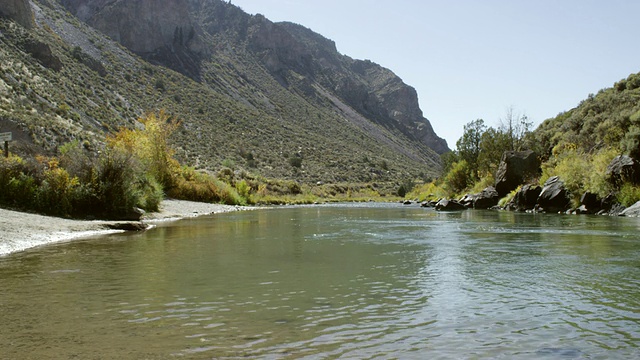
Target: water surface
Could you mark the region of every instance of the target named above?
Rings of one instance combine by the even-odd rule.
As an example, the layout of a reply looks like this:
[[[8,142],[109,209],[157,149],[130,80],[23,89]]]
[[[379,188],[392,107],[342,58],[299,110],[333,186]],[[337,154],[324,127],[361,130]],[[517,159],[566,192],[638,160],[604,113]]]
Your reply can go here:
[[[143,233],[107,236],[34,249],[0,259],[0,359],[215,359],[224,358],[393,359],[495,359],[627,359],[640,358],[640,219],[522,214],[507,212],[473,211],[445,213],[393,204],[358,204],[287,208],[215,215],[171,223]]]

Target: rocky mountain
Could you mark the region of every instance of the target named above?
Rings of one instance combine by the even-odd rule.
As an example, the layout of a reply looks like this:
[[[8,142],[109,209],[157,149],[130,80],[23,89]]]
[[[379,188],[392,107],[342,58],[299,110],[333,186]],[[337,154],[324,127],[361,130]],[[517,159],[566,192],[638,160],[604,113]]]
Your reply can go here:
[[[416,91],[388,69],[367,60],[356,60],[338,52],[334,42],[300,25],[289,23],[274,23],[260,15],[249,15],[230,3],[218,0],[11,0],[29,6],[16,13],[17,6],[0,6],[0,12],[6,19],[0,22],[0,57],[10,60],[0,65],[0,128],[19,129],[25,140],[15,146],[24,151],[53,151],[62,142],[75,138],[84,142],[88,148],[96,148],[103,134],[123,126],[136,126],[135,118],[145,111],[164,108],[182,120],[181,129],[174,139],[180,157],[191,165],[214,170],[225,164],[268,176],[293,178],[304,181],[394,181],[405,178],[437,175],[440,170],[439,154],[448,151],[447,143],[437,136],[419,107]]]

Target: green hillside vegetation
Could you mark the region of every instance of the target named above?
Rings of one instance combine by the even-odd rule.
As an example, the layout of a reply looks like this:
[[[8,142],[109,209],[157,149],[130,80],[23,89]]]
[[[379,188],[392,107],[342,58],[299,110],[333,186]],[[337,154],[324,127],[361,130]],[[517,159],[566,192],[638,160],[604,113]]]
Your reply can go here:
[[[497,168],[504,151],[531,149],[538,154],[542,163],[542,175],[530,182],[542,184],[551,176],[559,176],[571,194],[574,205],[578,206],[580,197],[586,192],[597,194],[602,198],[613,193],[622,205],[629,206],[640,200],[640,186],[629,182],[613,183],[606,173],[607,167],[616,156],[625,154],[640,160],[640,74],[633,74],[618,82],[611,88],[602,89],[595,95],[591,94],[575,108],[545,121],[536,129],[531,131],[526,116],[514,116],[510,110],[503,122],[496,128],[486,126],[481,118],[465,125],[463,136],[457,141],[457,151],[442,155],[446,172],[439,180],[419,186],[409,193],[407,197],[422,199],[455,198],[467,193],[476,193],[493,184]]]

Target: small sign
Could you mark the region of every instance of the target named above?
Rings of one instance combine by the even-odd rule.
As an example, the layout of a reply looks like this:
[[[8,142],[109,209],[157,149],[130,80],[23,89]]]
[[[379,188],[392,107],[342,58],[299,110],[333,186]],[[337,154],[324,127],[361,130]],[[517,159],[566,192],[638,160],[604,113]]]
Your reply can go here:
[[[3,142],[12,141],[12,132],[7,132],[3,133],[0,133],[0,142]]]

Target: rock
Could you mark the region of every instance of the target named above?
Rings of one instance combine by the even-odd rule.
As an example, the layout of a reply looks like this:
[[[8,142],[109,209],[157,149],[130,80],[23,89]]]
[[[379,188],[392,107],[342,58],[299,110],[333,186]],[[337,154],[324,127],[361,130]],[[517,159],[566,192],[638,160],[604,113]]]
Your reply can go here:
[[[409,205],[413,204],[413,201],[409,200],[406,200],[402,202],[404,206],[405,205]]]
[[[640,217],[640,201],[637,202],[624,210],[618,215],[623,216],[636,217]]]
[[[567,210],[570,206],[570,201],[568,193],[563,183],[557,175],[548,179],[545,183],[537,200],[537,205],[545,211],[548,212],[558,212]]]
[[[456,201],[447,199],[442,199],[435,205],[435,209],[438,211],[459,211],[464,210],[467,208],[465,206]]]
[[[12,19],[13,20],[24,27],[29,29],[35,26],[34,16],[30,4],[29,0],[2,0],[0,3],[0,16]]]
[[[457,201],[457,202],[461,204],[467,208],[471,208],[473,207],[473,203],[475,199],[476,194],[466,194],[461,198]]]
[[[540,172],[540,161],[532,150],[518,152],[510,151],[504,153],[496,175],[496,179],[495,188],[501,198],[503,197],[523,183],[527,179],[537,176]]]
[[[53,55],[49,45],[34,39],[26,39],[21,45],[22,48],[37,60],[44,66],[53,70],[58,71],[62,69],[63,65],[61,61],[57,57]]]
[[[640,184],[640,163],[629,156],[622,155],[614,158],[608,166],[606,170],[606,174],[610,182],[615,185],[619,185],[623,182],[628,181],[636,184]]]
[[[136,221],[140,221],[145,212],[144,210],[136,207],[133,207],[128,213],[124,214],[120,217],[119,216],[119,220]]]
[[[540,186],[536,185],[527,184],[522,187],[515,195],[512,201],[511,205],[515,210],[522,211],[530,210],[534,209],[542,189]]]
[[[497,191],[494,187],[490,186],[486,188],[480,193],[475,195],[473,202],[473,209],[488,209],[498,204],[500,197]]]
[[[582,196],[580,200],[581,206],[576,209],[576,213],[581,214],[594,214],[601,210],[601,206],[602,202],[598,195],[590,192],[585,192]]]
[[[119,222],[117,223],[106,224],[108,228],[114,230],[135,231],[142,231],[147,229],[148,227],[149,226],[141,222]]]

